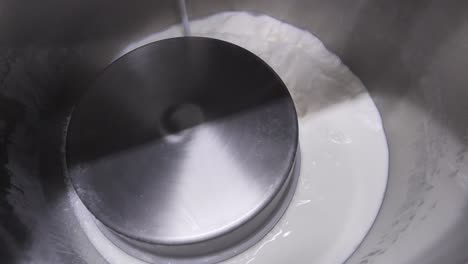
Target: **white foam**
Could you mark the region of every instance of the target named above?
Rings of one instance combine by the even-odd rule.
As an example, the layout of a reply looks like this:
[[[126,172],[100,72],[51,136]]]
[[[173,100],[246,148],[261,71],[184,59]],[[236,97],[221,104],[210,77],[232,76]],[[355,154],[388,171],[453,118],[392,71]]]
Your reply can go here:
[[[190,23],[193,36],[206,36],[229,41],[247,49],[256,54],[264,60],[276,71],[286,84],[292,94],[299,116],[300,142],[302,153],[302,163],[300,179],[295,196],[288,210],[277,226],[259,243],[247,251],[225,262],[231,264],[239,263],[262,264],[287,263],[342,263],[350,256],[365,236],[372,224],[380,207],[387,181],[388,163],[388,150],[380,116],[366,89],[357,77],[333,54],[329,52],[317,38],[308,32],[296,28],[267,16],[255,16],[251,14],[238,12],[222,13]],[[180,36],[180,26],[176,25],[163,32],[159,32],[129,45],[122,54],[147,43],[166,38]],[[125,253],[116,253],[116,247],[102,245],[108,242],[102,237],[90,239],[110,263],[121,263],[114,258]],[[125,257],[125,263],[141,263]],[[89,220],[83,224],[85,231],[90,228]],[[91,229],[87,235],[96,234]]]

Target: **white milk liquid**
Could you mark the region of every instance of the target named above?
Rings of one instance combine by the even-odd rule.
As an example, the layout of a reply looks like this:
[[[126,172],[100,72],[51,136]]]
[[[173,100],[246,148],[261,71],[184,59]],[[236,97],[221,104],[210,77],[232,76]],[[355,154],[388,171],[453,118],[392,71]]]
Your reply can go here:
[[[312,34],[266,16],[256,16],[246,13],[223,13],[190,23],[192,36],[205,36],[229,41],[253,52],[269,64],[285,82],[293,97],[299,117],[300,143],[302,158],[300,178],[295,195],[288,210],[274,229],[259,243],[245,252],[223,263],[239,263],[246,264],[321,263],[328,264],[344,262],[360,244],[375,219],[382,201],[387,181],[388,163],[388,150],[380,116],[366,89],[356,76]],[[76,214],[91,241],[109,263],[144,263],[127,255],[112,244],[98,231],[92,218],[72,191],[71,196]],[[121,55],[142,45],[158,40],[181,35],[182,29],[177,25],[130,45]]]

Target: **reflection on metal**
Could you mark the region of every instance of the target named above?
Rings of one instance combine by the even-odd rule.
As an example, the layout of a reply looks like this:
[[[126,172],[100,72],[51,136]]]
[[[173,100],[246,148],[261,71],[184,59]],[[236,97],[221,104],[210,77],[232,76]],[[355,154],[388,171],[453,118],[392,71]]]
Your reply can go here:
[[[290,201],[297,179],[298,127],[296,114],[292,100],[283,82],[269,66],[249,51],[223,41],[206,38],[185,37],[159,41],[135,50],[115,62],[102,73],[90,87],[75,108],[68,128],[66,152],[69,175],[80,199],[96,218],[101,231],[120,248],[132,255],[152,263],[168,259],[191,263],[195,261],[214,263],[242,252],[264,236],[279,219]]]

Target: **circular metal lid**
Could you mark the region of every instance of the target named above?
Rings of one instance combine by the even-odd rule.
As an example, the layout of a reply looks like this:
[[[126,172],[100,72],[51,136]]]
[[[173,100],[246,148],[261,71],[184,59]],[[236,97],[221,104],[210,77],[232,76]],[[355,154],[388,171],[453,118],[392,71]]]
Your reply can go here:
[[[283,82],[269,66],[249,51],[227,42],[208,38],[184,37],[155,42],[135,50],[114,62],[94,81],[75,108],[68,127],[66,147],[67,163],[70,177],[79,197],[100,223],[108,236],[112,236],[118,245],[141,257],[140,251],[177,257],[212,254],[230,247],[246,239],[264,226],[285,200],[285,194],[290,186],[298,145],[298,128],[296,112],[290,96]]]

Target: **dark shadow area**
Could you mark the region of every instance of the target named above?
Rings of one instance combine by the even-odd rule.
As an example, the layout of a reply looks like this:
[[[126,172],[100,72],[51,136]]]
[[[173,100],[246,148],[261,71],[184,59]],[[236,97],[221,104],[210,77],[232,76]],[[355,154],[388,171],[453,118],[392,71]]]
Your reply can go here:
[[[0,180],[1,187],[0,196],[0,258],[3,263],[18,263],[18,261],[32,261],[27,254],[31,247],[37,247],[39,243],[46,245],[57,238],[57,251],[53,253],[62,257],[64,261],[57,261],[61,263],[84,263],[71,246],[79,235],[78,233],[68,234],[72,239],[66,235],[70,230],[66,230],[60,215],[53,212],[56,203],[63,198],[66,188],[63,170],[62,140],[64,119],[68,115],[73,98],[89,77],[87,71],[80,68],[78,55],[69,49],[30,48],[4,49],[0,52]],[[38,242],[39,239],[49,242]],[[100,261],[98,255],[95,261]]]
[[[0,5],[2,12],[0,19],[0,46],[15,48],[26,48],[32,45],[46,47],[69,47],[83,42],[114,38],[125,35],[129,32],[136,32],[154,20],[154,16],[158,16],[160,21],[165,21],[169,24],[177,23],[177,2],[168,0],[160,1],[151,1],[147,0],[141,1],[137,4],[130,4],[126,1],[121,0],[113,1],[97,1],[87,0],[66,2],[55,0],[47,0],[39,2],[29,2],[10,0],[1,0]]]
[[[28,233],[25,226],[23,225],[15,214],[13,208],[7,199],[7,197],[11,189],[21,193],[24,191],[21,188],[11,183],[10,172],[7,166],[9,159],[7,151],[7,147],[9,143],[9,139],[15,128],[18,123],[24,121],[24,106],[17,101],[0,95],[0,255],[3,260],[9,263],[13,260],[14,256],[19,253],[19,249],[24,246],[28,239]]]
[[[201,124],[225,118],[235,115],[239,115],[278,101],[289,100],[289,93],[279,77],[260,59],[251,53],[230,43],[201,38],[186,39],[169,39],[157,45],[149,45],[131,52],[108,67],[91,86],[75,108],[70,123],[67,146],[67,154],[72,153],[72,158],[67,157],[70,167],[77,163],[90,161],[153,141],[161,140],[169,129],[174,134]],[[177,118],[187,120],[169,121],[172,117],[175,108],[185,112],[186,116]],[[193,105],[187,109],[182,109],[185,105]],[[176,122],[184,124],[167,124],[172,122]]]
[[[5,113],[2,119],[7,120],[9,125],[6,131],[13,131],[21,120],[20,128],[28,132],[17,136],[15,140],[22,141],[20,137],[27,137],[25,142],[31,142],[30,146],[38,171],[29,171],[31,177],[39,181],[47,204],[52,205],[63,199],[67,188],[64,172],[64,135],[71,109],[79,99],[83,99],[73,113],[83,118],[80,123],[73,119],[70,131],[74,129],[77,140],[68,146],[76,153],[75,162],[84,163],[142,147],[159,140],[168,133],[177,134],[200,124],[233,118],[279,102],[293,104],[286,89],[281,81],[264,62],[245,50],[230,52],[231,43],[221,48],[213,44],[203,45],[183,43],[186,58],[182,60],[173,45],[169,45],[157,52],[159,59],[166,62],[149,68],[154,61],[144,53],[116,61],[116,65],[106,69],[94,83],[89,84],[97,75],[85,68],[82,58],[73,49],[8,49],[3,55],[3,67],[0,75],[2,100],[0,106]],[[0,255],[10,263],[16,263],[16,259],[24,254],[30,240],[31,227],[20,226],[14,233],[20,235],[24,233],[25,245],[18,245],[18,253],[8,247]],[[63,252],[56,252],[65,260],[75,259],[76,263],[83,262],[74,248],[73,241],[62,242]],[[54,236],[64,239],[69,235],[58,219],[51,219],[45,214],[36,221],[58,221]],[[1,149],[2,159],[2,174],[7,171],[7,154],[17,148],[18,144],[3,144]],[[1,175],[4,188],[1,199],[6,199],[7,191],[15,188],[10,182],[10,174]],[[197,110],[182,107],[182,114],[188,111],[189,119],[181,118],[177,111],[179,102],[195,105]],[[178,89],[167,89],[161,94],[154,93],[159,86],[167,86],[172,82],[178,83]],[[5,219],[10,218],[20,224],[7,201],[2,209],[8,211]],[[9,243],[6,236],[0,235],[0,242]],[[217,65],[220,59],[232,62],[228,64]],[[171,162],[163,164],[164,170],[170,170]],[[26,163],[25,170],[35,169]],[[161,125],[168,127],[167,131],[161,130]],[[119,72],[119,65],[123,65],[123,72]],[[117,70],[117,75],[112,75],[113,68]],[[48,213],[49,208],[38,208]],[[90,92],[84,93],[87,86]],[[135,85],[144,88],[138,90]],[[148,81],[144,76],[150,76]],[[82,102],[86,107],[81,108]]]

